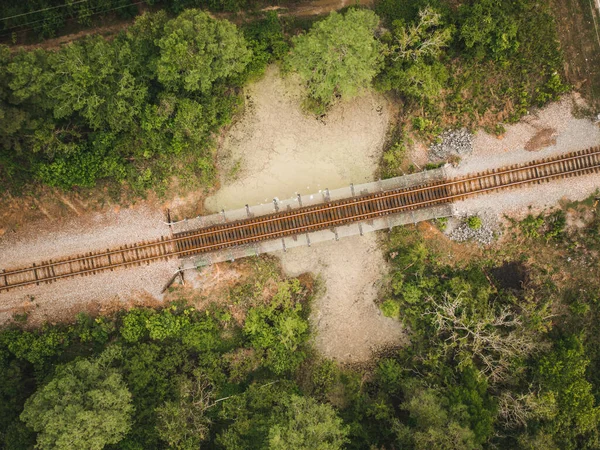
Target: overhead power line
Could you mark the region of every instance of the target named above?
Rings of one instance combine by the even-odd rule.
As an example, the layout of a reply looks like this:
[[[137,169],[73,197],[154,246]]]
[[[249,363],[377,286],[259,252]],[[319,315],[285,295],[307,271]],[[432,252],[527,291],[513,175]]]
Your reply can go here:
[[[87,2],[90,0],[81,0],[71,3],[59,5],[38,10],[24,13],[11,16],[2,18],[0,18],[0,21],[5,20],[7,20],[32,14],[33,14],[63,7],[67,6],[71,6],[77,4],[85,2]]]
[[[87,14],[81,15],[80,18],[85,18],[104,13],[134,6],[139,5],[146,2],[144,0],[137,2],[118,6],[115,8],[111,8],[102,10]],[[38,30],[46,24],[43,23],[34,27],[26,28],[14,31],[14,33],[21,33],[27,31]],[[36,23],[42,22],[46,22],[48,19],[44,19],[40,20],[37,20],[21,25],[17,27],[9,28],[1,31],[7,31],[11,30]],[[12,33],[5,33],[0,35],[2,37],[10,36]],[[131,0],[125,0],[128,2]],[[63,16],[64,19],[67,16]]]

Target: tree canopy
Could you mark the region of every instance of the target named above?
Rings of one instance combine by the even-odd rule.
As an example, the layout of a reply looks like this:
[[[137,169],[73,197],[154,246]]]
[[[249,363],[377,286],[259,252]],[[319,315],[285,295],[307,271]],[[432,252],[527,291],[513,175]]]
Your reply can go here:
[[[133,410],[131,395],[120,373],[109,366],[110,360],[105,354],[94,360],[80,359],[59,367],[51,380],[31,397],[25,404],[21,419],[37,432],[37,444],[40,449],[103,449],[105,445],[119,442],[131,428],[131,417]]]
[[[299,450],[337,450],[342,449],[347,440],[348,431],[343,422],[336,414],[335,410],[328,404],[320,404],[315,400],[309,397],[301,397],[293,394],[285,403],[281,418],[269,429],[269,449],[274,450],[284,450],[293,448]]]
[[[309,32],[293,39],[294,46],[287,60],[292,69],[297,71],[306,84],[309,98],[317,109],[327,108],[337,97],[348,98],[354,96],[362,89],[367,88],[380,69],[382,60],[381,44],[375,37],[374,33],[379,21],[377,15],[370,10],[352,9],[343,14],[333,12],[325,19],[316,23]]]
[[[160,57],[157,64],[157,79],[173,92],[180,90],[205,93],[209,92],[214,82],[242,72],[250,61],[251,53],[247,47],[243,34],[230,22],[214,19],[204,12],[192,9],[185,11],[176,18],[168,22],[165,26],[163,35],[158,42],[160,49]]]

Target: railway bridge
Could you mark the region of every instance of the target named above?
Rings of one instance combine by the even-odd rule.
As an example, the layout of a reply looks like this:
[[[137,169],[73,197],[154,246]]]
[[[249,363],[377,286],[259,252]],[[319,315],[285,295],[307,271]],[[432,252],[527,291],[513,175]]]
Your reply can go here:
[[[163,259],[181,258],[183,270],[217,261],[210,255],[221,254],[221,260],[260,253],[271,250],[286,249],[286,238],[310,246],[312,237],[323,231],[334,233],[336,240],[340,229],[353,226],[361,233],[390,226],[421,220],[448,215],[449,204],[473,196],[566,178],[600,172],[600,146],[558,156],[481,172],[454,179],[446,179],[440,170],[420,178],[419,184],[404,181],[395,186],[381,184],[381,189],[374,192],[355,191],[352,185],[350,197],[333,199],[327,190],[318,202],[302,202],[301,196],[293,207],[274,201],[274,212],[259,216],[246,207],[246,218],[228,218],[224,211],[218,223],[200,223],[192,226],[186,221],[183,227],[174,223],[171,235],[148,241],[46,261],[40,261],[24,267],[6,267],[0,271],[0,292],[35,284],[48,283],[71,277],[89,275],[108,270],[150,263]],[[3,261],[3,265],[9,265],[10,261]]]

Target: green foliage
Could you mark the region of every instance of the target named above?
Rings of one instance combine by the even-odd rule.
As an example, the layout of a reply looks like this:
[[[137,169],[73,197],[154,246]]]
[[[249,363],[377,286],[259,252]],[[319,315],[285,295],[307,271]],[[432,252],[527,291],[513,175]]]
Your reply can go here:
[[[284,403],[284,410],[276,422],[269,430],[269,448],[275,450],[286,450],[291,448],[301,450],[335,450],[342,449],[347,440],[347,429],[332,407],[326,404],[320,404],[312,398],[293,395]]]
[[[280,411],[288,398],[294,393],[295,387],[292,383],[275,381],[263,384],[251,383],[244,392],[234,396],[223,402],[219,412],[219,419],[229,424],[224,430],[220,431],[214,442],[221,448],[232,450],[241,448],[256,449],[268,448],[269,429],[274,424],[276,413]]]
[[[419,11],[427,7],[431,7],[437,10],[441,9],[444,6],[442,2],[438,0],[377,0],[375,3],[375,12],[379,15],[387,20],[391,24],[396,21],[407,23],[413,22],[418,17]]]
[[[557,241],[564,237],[566,225],[566,216],[563,210],[558,210],[546,216],[541,214],[536,217],[530,214],[524,219],[517,223],[521,232],[525,237],[534,239],[537,238],[544,237],[546,241],[553,240]]]
[[[517,38],[518,24],[513,19],[502,1],[496,0],[474,0],[461,6],[459,15],[460,21],[459,25],[460,37],[467,49],[471,50],[478,58],[488,54],[497,60],[505,60],[517,51],[519,47],[519,42]]]
[[[306,84],[309,98],[316,112],[322,112],[338,97],[346,98],[354,96],[362,89],[367,88],[381,67],[381,43],[373,36],[380,19],[371,11],[358,9],[351,9],[343,15],[333,12],[325,19],[314,24],[309,32],[293,39],[294,46],[287,61],[293,70],[297,71]]]
[[[404,95],[420,102],[429,102],[437,100],[440,96],[448,75],[445,67],[437,61],[444,48],[448,46],[452,36],[453,29],[443,23],[441,13],[429,7],[419,10],[417,21],[407,26],[402,20],[394,20],[392,34],[385,37],[389,42],[389,50],[385,64],[385,68],[378,80],[378,87],[383,90],[395,90]]]
[[[190,9],[185,11],[176,18],[166,23],[164,30],[164,35],[158,42],[160,49],[160,56],[157,63],[157,78],[168,89],[174,92],[182,91],[208,93],[215,82],[242,72],[250,59],[251,53],[247,48],[243,35],[236,29],[235,25],[225,21],[213,19],[207,14],[199,10]]]
[[[439,449],[478,449],[474,434],[470,429],[461,425],[444,405],[443,397],[433,389],[410,385],[404,388],[406,399],[400,407],[409,415],[411,426],[395,421],[394,429],[398,445],[421,450],[434,448]]]
[[[540,237],[540,229],[544,223],[544,220],[542,216],[535,217],[530,214],[518,224],[524,236],[531,238],[536,238]]]
[[[481,219],[477,216],[469,216],[466,221],[468,227],[474,230],[478,230],[482,227],[482,223]]]
[[[1,62],[8,70],[0,76],[0,112],[7,121],[0,121],[0,175],[6,186],[38,182],[67,189],[74,186],[93,187],[100,178],[127,184],[139,195],[151,187],[163,188],[173,173],[208,184],[214,179],[213,132],[229,121],[238,104],[236,87],[247,81],[247,67],[252,55],[241,32],[230,22],[214,19],[197,10],[189,10],[170,21],[164,13],[143,15],[124,33],[109,41],[99,36],[92,36],[72,42],[56,51],[38,50],[11,54],[5,46],[0,49]]]
[[[325,399],[333,388],[339,376],[339,372],[335,363],[331,360],[323,360],[313,368],[311,375],[312,395],[318,399]]]
[[[94,130],[108,128],[117,132],[130,128],[140,114],[147,97],[147,87],[137,82],[130,70],[135,70],[135,56],[126,42],[121,42],[118,47],[99,36],[93,36],[81,41],[72,42],[58,52],[54,52],[49,55],[50,66],[55,75],[60,75],[50,87],[49,98],[53,103],[54,118],[61,119],[70,116],[77,112],[85,119],[88,126]]]
[[[41,367],[51,358],[62,352],[62,351],[69,343],[67,334],[56,328],[52,327],[47,327],[38,332],[22,332],[14,330],[8,330],[0,335],[0,342],[17,358],[22,359],[36,366]]]
[[[252,52],[252,59],[247,68],[247,75],[248,79],[253,79],[263,74],[267,64],[274,62],[272,61],[282,60],[289,50],[289,46],[284,35],[281,21],[275,11],[271,11],[266,14],[264,19],[255,21],[245,25],[243,29],[248,45]]]
[[[306,356],[300,347],[308,338],[308,322],[302,315],[302,306],[298,298],[301,292],[300,284],[296,280],[292,282],[286,282],[279,284],[277,292],[268,305],[254,307],[249,310],[243,332],[248,336],[251,345],[256,349],[264,352],[265,365],[278,374],[283,374],[297,369]]]
[[[563,210],[558,210],[545,218],[546,226],[547,229],[544,236],[546,240],[559,240],[563,237],[565,233],[566,223],[566,215]]]
[[[387,299],[381,304],[380,308],[384,316],[392,318],[399,318],[400,312],[400,304],[396,301],[392,299]]]
[[[383,161],[385,165],[387,170],[392,171],[396,170],[400,167],[404,160],[406,152],[406,146],[399,142],[397,142],[384,152],[383,157]]]
[[[182,449],[196,449],[200,447],[200,443],[208,437],[210,421],[206,416],[207,409],[211,406],[212,396],[212,387],[210,383],[201,372],[195,372],[193,379],[183,378],[179,383],[179,393],[176,401],[168,401],[157,409],[159,419],[158,430],[161,439],[169,444],[169,448]]]
[[[570,337],[558,342],[553,352],[541,359],[538,371],[538,380],[541,388],[555,398],[558,407],[556,415],[546,425],[561,448],[569,449],[597,447],[599,442],[598,429],[600,422],[600,409],[597,405],[592,391],[593,387],[586,379],[586,372],[589,362],[585,355],[583,345],[577,337]]]
[[[450,387],[448,395],[450,404],[454,406],[453,411],[454,418],[458,418],[464,423],[468,423],[474,435],[474,441],[479,444],[484,444],[493,434],[496,409],[491,396],[488,392],[488,384],[485,378],[481,376],[479,372],[471,366],[467,366],[459,375],[460,382],[454,387]]]
[[[105,445],[119,442],[131,427],[131,416],[133,409],[131,402],[131,395],[123,381],[121,374],[110,366],[113,355],[103,354],[96,360],[81,359],[57,368],[56,373],[50,381],[26,401],[21,418],[29,426],[37,432],[37,447],[42,448],[71,449],[102,449]]]
[[[446,231],[448,223],[448,218],[446,217],[441,217],[443,218],[435,219],[434,223],[438,228],[438,229],[443,232]]]
[[[220,448],[231,449],[243,448],[252,449],[274,448],[323,449],[340,449],[346,441],[347,429],[332,407],[326,404],[321,404],[312,398],[299,396],[290,382],[274,382],[259,385],[253,383],[243,393],[236,395],[224,402],[219,413],[219,418],[228,420],[230,425],[218,434],[216,441]]]
[[[380,38],[390,48],[386,55],[384,68],[376,80],[376,86],[382,90],[393,90],[402,96],[406,106],[403,121],[413,121],[413,126],[425,139],[433,139],[444,127],[485,127],[490,129],[499,122],[517,121],[532,106],[539,106],[556,99],[570,88],[561,80],[562,59],[552,12],[547,1],[527,0],[506,1],[494,0],[472,0],[461,2],[458,8],[449,7],[447,2],[420,0],[415,2],[379,0],[376,4],[376,10],[388,24],[389,31]]]

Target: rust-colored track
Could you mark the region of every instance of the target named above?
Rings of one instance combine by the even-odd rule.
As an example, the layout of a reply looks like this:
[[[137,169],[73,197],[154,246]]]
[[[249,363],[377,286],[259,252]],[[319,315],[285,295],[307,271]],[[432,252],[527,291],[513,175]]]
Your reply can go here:
[[[183,257],[266,240],[315,231],[405,211],[452,202],[474,195],[575,176],[600,172],[600,146],[589,149],[550,158],[488,171],[451,180],[446,180],[415,187],[365,195],[240,221],[220,224],[188,232],[176,234],[172,237],[60,259],[55,261],[46,261],[26,267],[0,271],[0,291],[33,284],[48,283],[59,279],[93,274],[102,271],[148,263],[177,256]]]

